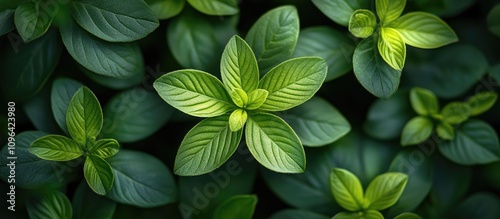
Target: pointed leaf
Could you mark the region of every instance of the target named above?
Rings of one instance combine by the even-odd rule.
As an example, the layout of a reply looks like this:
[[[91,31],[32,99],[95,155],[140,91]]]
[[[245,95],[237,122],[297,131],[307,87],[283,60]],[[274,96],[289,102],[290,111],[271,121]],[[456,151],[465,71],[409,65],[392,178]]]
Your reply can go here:
[[[67,129],[66,122],[66,115],[69,103],[70,103],[71,99],[78,89],[83,86],[83,84],[75,80],[63,77],[58,77],[60,78],[55,79],[52,85],[51,94],[51,106],[53,115],[57,123],[62,130],[67,134],[69,134]]]
[[[406,57],[406,46],[404,41],[401,35],[394,29],[385,27],[381,28],[380,35],[378,39],[378,49],[382,58],[393,68],[397,70],[402,70],[404,66]]]
[[[348,28],[350,33],[359,38],[366,38],[372,35],[377,25],[377,20],[374,13],[369,10],[365,9],[358,9],[352,14],[350,19]]]
[[[232,132],[238,131],[241,129],[242,129],[246,122],[248,117],[248,115],[246,111],[242,109],[237,109],[230,114],[229,121],[229,126]]]
[[[267,90],[261,89],[257,89],[249,93],[249,102],[247,106],[246,105],[246,109],[250,110],[254,110],[259,108],[266,100],[269,93]]]
[[[215,170],[228,160],[231,155],[235,152],[240,142],[243,133],[241,129],[237,131],[231,131],[229,124],[229,116],[226,115],[204,119],[190,130],[183,139],[176,156],[174,168],[175,175],[200,175]]]
[[[442,20],[438,17],[432,14],[424,12],[409,12],[388,25],[396,30],[400,33],[406,44],[419,48],[429,49],[441,47],[451,43],[457,42],[458,38],[453,30]]]
[[[432,120],[426,117],[421,116],[417,116],[407,122],[403,129],[401,136],[401,145],[406,146],[418,144],[423,142],[428,139],[431,135],[433,131],[434,126]]]
[[[357,213],[347,212],[341,212],[339,213],[338,213],[331,218],[334,219],[360,219],[360,215],[356,212]]]
[[[88,184],[92,190],[96,193],[100,195],[106,195],[110,191],[113,186],[114,178],[113,171],[111,167],[107,161],[97,156],[93,155],[89,155],[86,159],[84,165],[84,176]]]
[[[34,197],[29,198],[26,204],[26,207],[28,212],[29,218],[34,219],[54,218],[63,219],[72,218],[73,212],[71,204],[69,200],[65,194],[57,190],[51,190],[49,191],[45,191],[40,194],[33,195]]]
[[[249,99],[247,94],[244,90],[239,88],[236,88],[232,90],[230,94],[231,98],[236,105],[237,106],[241,108],[245,108],[249,101]]]
[[[383,210],[393,205],[397,202],[403,191],[405,187],[408,180],[408,176],[406,174],[394,172],[389,172],[380,175],[373,179],[367,187],[365,195],[365,200],[369,203],[368,209],[379,210]]]
[[[364,206],[363,207],[364,198],[363,189],[361,183],[357,177],[353,174],[347,170],[338,168],[334,168],[331,172],[330,177],[330,185],[331,191],[335,199],[340,206],[349,211],[358,211],[363,210]]]
[[[375,1],[376,5],[376,11],[379,18],[382,24],[383,25],[397,19],[402,13],[404,9],[406,4],[406,0],[377,0]]]
[[[266,100],[258,109],[269,111],[283,111],[299,105],[311,98],[320,88],[326,76],[327,68],[326,62],[322,58],[316,57],[303,57],[299,58],[294,58],[284,62],[269,71],[261,80],[258,87],[267,90],[269,93]]]
[[[153,85],[157,92],[164,100],[175,108],[189,115],[200,117],[213,117],[221,115],[230,111],[235,108],[221,81],[214,76],[202,71],[194,70],[178,70],[164,75],[157,79]]]
[[[210,15],[216,15],[220,16],[227,15],[233,15],[239,13],[238,2],[237,0],[187,0],[188,3],[197,10],[203,13]]]
[[[120,146],[118,142],[114,139],[101,139],[97,141],[92,146],[88,148],[88,152],[92,155],[94,155],[104,159],[114,156],[119,150]]]
[[[235,195],[225,201],[218,206],[215,210],[213,219],[228,219],[232,218],[237,219],[235,218],[242,219],[252,219],[257,202],[257,195]]]
[[[87,139],[92,138],[96,138],[99,134],[103,124],[103,115],[101,107],[99,102],[93,92],[88,88],[84,86],[79,89],[73,96],[68,106],[66,117],[66,122],[68,131],[72,138],[81,145],[85,145]]]
[[[416,87],[411,89],[410,94],[410,101],[413,108],[415,112],[416,112],[420,115],[426,116],[427,115],[433,115],[438,113],[439,111],[439,103],[437,98],[433,92],[429,90],[422,88]]]
[[[22,4],[18,6],[15,12],[14,20],[16,27],[16,29],[21,36],[23,41],[27,43],[42,36],[49,28],[52,22],[53,18],[49,13],[47,13],[43,10],[39,10],[40,5],[39,7],[38,3],[31,2],[27,2]]]
[[[35,140],[30,146],[29,151],[39,157],[46,160],[61,161],[67,161],[75,159],[83,155],[83,151],[81,147],[77,143],[71,139],[64,136],[58,135],[48,135]]]
[[[456,102],[451,102],[444,106],[441,112],[443,118],[443,122],[445,122],[451,124],[459,124],[465,121],[469,118],[471,110],[470,106],[466,103],[455,101]]]
[[[222,81],[228,92],[230,92],[236,88],[241,89],[248,93],[254,90],[258,87],[259,76],[259,72],[256,59],[250,47],[243,39],[236,35],[232,37],[226,46],[222,55],[220,67],[221,71]]]
[[[299,173],[304,171],[306,163],[305,154],[304,150],[299,138],[287,123],[280,118],[272,114],[264,113],[258,113],[249,115],[245,130],[246,142],[249,149],[252,154],[260,164],[273,171],[285,173]]]
[[[475,116],[483,113],[490,109],[495,103],[498,97],[497,93],[493,92],[480,92],[471,97],[466,101],[468,105],[469,105],[471,109],[471,113],[470,114],[471,116]]]
[[[358,9],[369,8],[371,1],[365,0],[311,0],[317,8],[330,19],[339,24],[344,26],[348,26],[349,20],[353,12]]]

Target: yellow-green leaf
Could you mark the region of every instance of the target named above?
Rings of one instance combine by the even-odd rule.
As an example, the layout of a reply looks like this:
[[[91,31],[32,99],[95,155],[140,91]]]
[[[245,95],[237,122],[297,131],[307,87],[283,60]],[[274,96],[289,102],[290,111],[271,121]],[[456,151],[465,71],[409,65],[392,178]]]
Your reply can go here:
[[[382,24],[382,25],[397,19],[400,16],[404,9],[406,4],[406,0],[376,0],[376,11],[379,18]]]
[[[378,41],[378,49],[381,56],[386,62],[388,64],[393,68],[397,70],[402,70],[404,66],[406,54],[406,48],[405,43],[402,37],[399,32],[392,28],[382,28],[380,34]]]
[[[351,16],[349,21],[349,25],[348,27],[350,32],[355,36],[359,38],[366,38],[372,35],[376,27],[377,23],[377,21],[374,13],[368,10],[364,9],[357,9]]]

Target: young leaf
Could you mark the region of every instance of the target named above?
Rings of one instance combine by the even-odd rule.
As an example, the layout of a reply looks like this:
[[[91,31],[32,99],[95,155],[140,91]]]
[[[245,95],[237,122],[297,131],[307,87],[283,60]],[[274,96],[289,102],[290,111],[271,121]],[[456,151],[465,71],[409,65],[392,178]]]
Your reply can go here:
[[[258,62],[260,74],[264,75],[277,64],[291,58],[296,45],[299,33],[299,16],[296,7],[292,5],[284,5],[268,11],[260,17],[252,26],[246,35],[245,40],[252,48]]]
[[[97,141],[94,144],[88,148],[88,152],[92,155],[94,155],[104,159],[114,156],[119,150],[120,145],[119,144],[115,139],[101,139]]]
[[[186,135],[181,143],[175,159],[174,172],[178,175],[200,175],[215,170],[228,160],[231,155],[235,152],[240,142],[243,132],[241,129],[237,131],[230,130],[229,117],[226,113],[226,115],[204,119],[190,130]]]
[[[156,80],[153,85],[157,92],[164,100],[175,108],[189,115],[200,117],[213,117],[221,115],[230,111],[236,107],[232,102],[221,81],[211,74],[202,71],[194,70],[179,70],[165,74]]]
[[[339,213],[338,213],[331,218],[333,219],[360,219],[360,216],[358,212],[341,212]]]
[[[495,103],[498,97],[497,93],[493,92],[480,92],[482,93],[478,93],[471,97],[466,101],[469,106],[470,106],[471,110],[470,114],[471,116],[475,116],[483,113],[490,109]]]
[[[51,218],[72,218],[73,212],[71,204],[69,200],[65,194],[59,191],[55,190],[51,190],[38,194],[34,195],[34,197],[29,198],[26,204],[27,209],[29,217],[34,219]]]
[[[45,160],[62,161],[67,161],[75,159],[83,155],[83,151],[81,147],[76,142],[71,139],[64,136],[58,135],[46,135],[46,136],[39,138],[33,142],[30,146],[29,151],[39,157]]]
[[[358,178],[353,174],[347,170],[338,168],[334,168],[331,172],[330,177],[330,188],[333,195],[338,204],[342,207],[349,211],[358,211],[363,210],[364,206],[363,207],[364,198],[363,189],[361,184]]]
[[[392,21],[397,19],[402,13],[404,9],[406,4],[406,0],[376,0],[375,2],[377,14],[383,26],[388,23]]]
[[[248,98],[249,96],[248,104],[245,108],[249,110],[254,110],[259,108],[265,101],[266,100],[269,93],[267,90],[261,89],[257,89],[249,93]]]
[[[404,41],[399,32],[391,28],[385,27],[381,28],[380,35],[378,39],[378,49],[381,56],[391,67],[397,70],[402,70],[404,66],[406,57],[406,46]]]
[[[220,16],[229,15],[233,15],[239,13],[238,2],[237,0],[187,0],[188,3],[197,10],[208,15],[216,15]]]
[[[443,117],[443,122],[445,122],[451,124],[459,124],[465,121],[469,118],[471,112],[471,108],[470,107],[467,103],[459,102],[451,102],[444,106],[441,112],[441,113]]]
[[[436,132],[438,136],[442,139],[447,140],[451,140],[454,138],[455,134],[455,132],[453,126],[448,123],[442,122],[440,122],[436,127]]]
[[[349,20],[352,14],[355,10],[365,8],[369,8],[371,2],[367,0],[311,0],[317,8],[330,19],[339,24],[344,26],[348,26]]]
[[[247,120],[248,116],[247,112],[245,110],[241,109],[236,109],[236,110],[232,112],[229,118],[229,126],[232,132],[238,131],[244,126]]]
[[[304,149],[299,139],[291,127],[284,121],[280,118],[272,114],[266,113],[257,113],[249,115],[245,130],[246,142],[249,149],[258,162],[267,168],[274,171],[284,173],[302,173],[305,169],[306,161]]]
[[[350,33],[352,33],[355,37],[362,38],[366,38],[372,35],[375,29],[377,24],[377,21],[374,13],[369,10],[365,9],[358,9],[351,15],[348,28]]]
[[[404,212],[406,213],[403,213],[393,218],[396,219],[422,219],[421,217],[416,214],[412,213]]]
[[[234,88],[230,93],[231,98],[236,105],[237,106],[241,108],[245,108],[249,101],[248,95],[247,94],[244,90],[239,88]]]
[[[393,68],[386,63],[382,58],[377,48],[377,44],[376,37],[372,36],[365,39],[358,44],[353,55],[353,70],[357,79],[365,89],[377,97],[387,99],[393,95],[397,90],[399,86],[401,74],[401,71]]]
[[[368,211],[364,212],[363,217],[365,219],[384,219],[384,216],[379,211],[375,210],[366,210]]]
[[[51,106],[54,118],[61,129],[67,134],[69,134],[67,129],[66,122],[66,115],[69,103],[70,103],[71,99],[78,89],[84,85],[77,81],[67,78],[61,77],[56,79],[55,79],[52,85],[51,94]]]
[[[500,160],[500,147],[498,137],[495,131],[491,126],[484,122],[479,120],[469,120],[459,126],[459,127],[456,131],[454,140],[446,141],[439,144],[438,148],[443,155],[454,162],[464,165],[486,164]]]
[[[257,61],[250,47],[243,39],[236,35],[228,42],[222,55],[220,67],[223,84],[228,92],[230,92],[237,88],[243,90],[248,93],[254,90],[258,87],[259,73]]]
[[[380,175],[373,179],[368,186],[366,190],[365,196],[365,200],[368,204],[368,209],[379,210],[383,210],[390,207],[395,204],[401,195],[408,181],[408,177],[406,174],[395,172],[389,172]]]
[[[109,163],[105,160],[95,155],[90,154],[86,159],[84,165],[84,176],[88,184],[92,190],[96,193],[100,195],[106,195],[110,191],[113,186],[114,178],[113,171]]]
[[[258,87],[267,90],[269,93],[266,100],[259,108],[259,109],[267,111],[284,111],[299,105],[311,98],[320,88],[326,76],[327,68],[326,63],[322,58],[316,57],[303,57],[299,58],[295,58],[285,61],[269,71],[261,80]]]
[[[401,145],[406,146],[418,144],[423,142],[428,139],[431,135],[434,127],[432,120],[426,117],[421,116],[417,116],[409,121],[407,123],[404,127],[401,136]]]
[[[257,195],[235,195],[225,201],[218,206],[215,210],[213,219],[227,219],[231,218],[246,219],[252,219],[257,202]]]
[[[104,40],[111,42],[128,42],[137,40],[143,38],[156,29],[159,25],[159,21],[155,18],[147,4],[143,1],[127,0],[109,0],[105,1],[95,0],[75,0],[70,2],[71,14],[74,19],[83,29]]]
[[[116,208],[117,203],[105,197],[98,195],[90,189],[85,181],[82,181],[77,187],[72,199],[72,206],[74,215],[74,219],[102,218],[112,218]]]
[[[69,22],[69,23],[60,27],[60,29],[62,40],[69,54],[80,64],[91,71],[101,75],[119,78],[127,78],[137,74],[141,74],[144,70],[144,62],[140,48],[137,43],[111,43],[98,38],[83,29],[77,24],[74,22]]]
[[[49,28],[52,22],[53,18],[51,15],[44,10],[39,10],[39,6],[38,3],[31,2],[27,2],[18,6],[16,10],[15,9],[14,21],[18,32],[21,36],[24,42],[27,43],[42,36]]]
[[[424,116],[437,114],[439,111],[439,103],[437,98],[433,92],[429,90],[422,88],[416,87],[411,89],[410,94],[410,102],[412,107],[417,114]]]
[[[458,41],[458,38],[453,30],[442,20],[438,17],[432,14],[424,12],[410,12],[400,17],[388,25],[388,27],[392,27],[400,33],[406,44],[419,48],[429,49],[441,47],[448,44],[453,43]]]
[[[85,145],[88,138],[94,138],[98,136],[102,127],[103,123],[103,115],[101,107],[99,102],[93,92],[88,88],[84,86],[79,89],[73,96],[68,106],[66,117],[66,122],[68,131],[72,138],[81,145]]]

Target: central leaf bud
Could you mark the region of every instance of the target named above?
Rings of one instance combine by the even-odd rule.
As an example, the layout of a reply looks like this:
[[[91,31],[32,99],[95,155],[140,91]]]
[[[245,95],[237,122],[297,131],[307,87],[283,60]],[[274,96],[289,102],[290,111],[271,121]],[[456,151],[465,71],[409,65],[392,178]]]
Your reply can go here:
[[[235,109],[231,114],[229,118],[229,124],[231,131],[235,132],[236,131],[240,130],[243,127],[247,120],[248,116],[247,112],[243,109]]]

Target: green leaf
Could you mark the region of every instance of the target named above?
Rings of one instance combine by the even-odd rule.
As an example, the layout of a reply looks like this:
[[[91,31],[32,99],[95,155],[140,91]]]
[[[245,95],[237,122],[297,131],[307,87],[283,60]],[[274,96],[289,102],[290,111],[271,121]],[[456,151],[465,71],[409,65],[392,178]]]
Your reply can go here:
[[[383,210],[390,207],[396,203],[400,197],[408,181],[408,177],[406,174],[395,172],[390,172],[379,175],[371,181],[366,190],[365,196],[365,200],[368,204],[368,209],[379,210]]]
[[[75,159],[83,155],[83,151],[81,147],[76,142],[69,138],[64,136],[58,135],[46,135],[46,136],[39,138],[32,142],[30,146],[29,151],[34,154],[40,158],[47,160],[60,161],[67,161]]]
[[[171,172],[163,162],[157,158],[143,152],[134,151],[123,149],[116,155],[107,160],[112,167],[114,175],[114,185],[111,190],[107,195],[107,197],[117,202],[144,208],[149,207],[155,207],[175,202],[177,199],[177,190],[175,182]]]
[[[104,87],[110,88],[116,90],[122,90],[136,86],[142,85],[148,81],[149,77],[145,71],[137,74],[132,75],[126,78],[119,78],[98,74],[91,71],[80,65],[78,65],[79,69],[89,78],[94,82]]]
[[[94,35],[104,40],[111,42],[128,42],[138,40],[145,37],[152,32],[159,26],[159,22],[152,13],[149,7],[144,1],[126,0],[110,0],[106,1],[94,0],[75,0],[70,2],[71,14],[75,21],[84,29]]]
[[[411,89],[410,94],[410,102],[413,109],[417,114],[424,116],[430,115],[431,116],[437,114],[439,111],[439,103],[437,98],[433,92],[429,90],[423,88],[417,87],[415,87]]]
[[[153,15],[158,19],[161,20],[165,20],[173,17],[179,14],[183,9],[185,5],[185,1],[183,0],[145,0],[145,1],[149,6],[151,10]]]
[[[412,213],[404,212],[406,213],[403,213],[393,218],[396,219],[421,219],[421,217],[416,214]]]
[[[157,92],[164,100],[175,108],[189,115],[200,117],[213,117],[221,115],[230,111],[236,107],[232,102],[232,101],[220,80],[214,76],[208,73],[202,71],[185,69],[187,70],[178,70],[164,75],[157,79],[153,85]]]
[[[92,191],[83,180],[77,187],[72,199],[72,206],[74,215],[74,219],[100,218],[112,218],[117,205],[118,204],[105,197],[98,195]]]
[[[388,23],[392,21],[397,19],[402,13],[404,9],[406,4],[406,0],[377,0],[375,1],[376,5],[376,11],[379,18],[383,26]]]
[[[451,124],[459,124],[465,121],[469,118],[471,112],[471,108],[470,107],[467,103],[459,102],[455,101],[457,102],[451,102],[444,106],[441,112],[443,118],[443,122],[445,122]]]
[[[350,33],[359,38],[366,38],[372,35],[377,25],[377,21],[374,13],[369,10],[365,9],[358,9],[351,15],[348,28]]]
[[[152,135],[163,127],[168,121],[174,111],[174,109],[167,104],[154,91],[152,92],[142,88],[133,88],[120,92],[109,100],[104,108],[104,124],[101,132],[105,138],[112,138],[122,143],[136,142],[146,138]]]
[[[50,26],[52,22],[53,18],[50,14],[43,10],[39,10],[39,3],[27,2],[19,5],[15,11],[14,20],[16,29],[22,38],[24,42],[28,43],[29,42],[40,37],[46,33]],[[46,3],[42,1],[41,4]]]
[[[113,43],[105,41],[94,36],[80,27],[75,22],[71,22],[60,27],[60,30],[63,42],[70,55],[80,64],[91,71],[101,75],[117,78],[127,78],[137,74],[141,74],[144,70],[144,62],[140,48],[137,43]]]
[[[115,139],[101,139],[97,141],[94,144],[88,148],[88,152],[92,155],[94,155],[104,159],[114,156],[119,151],[120,145]]]
[[[266,100],[258,109],[269,111],[283,111],[299,105],[311,98],[320,88],[326,76],[327,68],[326,62],[322,58],[316,57],[302,57],[288,60],[271,69],[261,80],[258,87],[267,90],[269,93]]]
[[[229,118],[229,126],[231,131],[235,132],[240,130],[241,129],[242,129],[246,122],[248,117],[248,115],[246,111],[242,109],[236,109],[236,110],[232,112]]]
[[[236,35],[234,35],[227,44],[222,55],[220,67],[223,84],[228,92],[231,92],[235,89],[241,89],[248,93],[254,90],[258,87],[259,77],[259,73],[257,61],[250,47],[243,39]]]
[[[470,114],[471,116],[475,116],[483,113],[490,109],[495,103],[498,97],[497,93],[493,92],[480,92],[469,98],[468,98],[466,102],[470,106],[471,110]]]
[[[380,35],[378,39],[378,49],[381,56],[391,67],[397,70],[402,70],[404,66],[406,57],[406,47],[405,42],[400,34],[397,30],[391,28],[385,27],[381,28]]]
[[[339,213],[338,213],[331,218],[334,219],[360,219],[361,217],[358,212],[354,213],[352,212],[341,212]]]
[[[330,177],[330,185],[331,191],[335,199],[340,206],[350,211],[358,211],[363,210],[365,206],[363,206],[364,198],[363,189],[361,184],[358,178],[353,174],[347,170],[338,168],[334,168],[331,172]]]
[[[247,93],[242,89],[238,88],[234,88],[230,93],[231,98],[236,105],[237,106],[241,108],[245,108],[249,101],[249,99]]]
[[[259,108],[266,100],[269,93],[267,90],[261,89],[257,89],[249,93],[249,99],[248,104],[246,107],[246,109],[250,110],[254,110]]]
[[[298,209],[283,209],[285,210],[280,210],[272,214],[269,219],[305,219],[303,218],[312,219],[329,219],[331,218],[324,215],[323,215],[310,211]]]
[[[500,21],[499,23],[500,17],[500,5],[498,4],[497,4],[489,11],[487,15],[486,20],[488,27],[489,31],[498,37],[500,37]]]
[[[442,20],[438,17],[432,14],[424,12],[411,12],[402,16],[388,25],[388,26],[393,28],[400,33],[405,43],[411,46],[419,48],[429,49],[441,47],[458,41],[458,38],[454,31]]]
[[[349,20],[352,14],[355,10],[360,9],[369,8],[371,2],[367,0],[312,0],[315,6],[324,14],[329,18],[335,22],[343,26],[348,26]]]
[[[379,211],[375,210],[369,210],[365,212],[363,216],[364,219],[384,219],[384,217]]]
[[[84,165],[84,176],[88,184],[92,190],[96,193],[100,195],[106,195],[110,191],[113,186],[114,180],[113,170],[108,162],[102,158],[91,154],[87,156]]]
[[[257,195],[236,195],[221,203],[215,210],[213,219],[227,219],[231,218],[246,219],[252,219],[257,202]]]
[[[237,14],[239,13],[238,2],[237,0],[187,0],[188,3],[197,10],[208,15],[218,15],[216,16],[231,15]]]
[[[67,129],[66,122],[66,114],[68,106],[74,94],[79,88],[83,86],[83,84],[75,80],[69,78],[63,77],[59,77],[54,80],[52,85],[51,94],[51,106],[53,115],[57,123],[62,130],[67,134],[69,134]]]
[[[0,8],[0,23],[3,24],[0,28],[0,36],[2,36],[8,33],[16,28],[14,21],[15,14],[15,10],[8,9],[2,10]]]
[[[72,218],[73,212],[71,204],[69,200],[65,194],[59,191],[55,190],[50,190],[39,194],[33,195],[28,200],[26,204],[27,209],[29,218],[34,219],[43,219],[48,218],[61,219],[65,219]]]
[[[464,123],[456,130],[455,137],[452,141],[447,141],[440,143],[438,147],[442,154],[449,159],[459,164],[465,165],[486,164],[500,160],[500,146],[497,134],[493,128],[485,122],[478,120],[469,120]]]
[[[305,154],[304,150],[299,138],[288,124],[280,118],[272,114],[266,113],[256,113],[249,115],[245,131],[246,141],[247,145],[251,152],[258,162],[267,168],[274,171],[284,173],[300,173],[304,171],[306,163]]]
[[[401,75],[401,71],[393,68],[386,63],[382,58],[377,48],[377,43],[376,38],[372,36],[361,41],[356,48],[353,55],[353,69],[357,79],[365,89],[377,97],[386,99],[392,96],[398,89]]]
[[[87,140],[90,138],[96,138],[99,134],[103,125],[103,115],[101,107],[99,102],[93,92],[88,88],[84,86],[77,90],[77,91],[73,96],[68,106],[66,117],[66,123],[68,131],[71,136],[75,141],[81,145],[86,145]]]
[[[450,213],[450,217],[460,219],[475,218],[494,219],[500,217],[500,209],[497,207],[500,206],[500,199],[497,194],[490,192],[480,191],[474,193],[457,205],[455,209]]]
[[[23,103],[22,109],[33,125],[36,130],[44,131],[50,133],[61,133],[61,129],[59,129],[57,124],[52,114],[53,114],[51,109],[50,102],[50,86],[45,86],[40,92],[30,99]],[[4,120],[7,121],[7,119]],[[7,127],[7,125],[4,126]]]
[[[442,139],[447,140],[452,140],[455,136],[455,132],[453,126],[448,123],[446,123],[440,122],[436,127],[436,132],[438,136]]]
[[[189,175],[198,175],[210,172],[216,169],[229,159],[229,158],[236,150],[240,142],[243,133],[241,129],[237,131],[230,130],[229,116],[225,115],[216,117],[204,119],[188,132],[181,143],[175,159],[174,172],[178,175],[188,176]]]
[[[460,1],[452,0],[432,0],[434,1],[426,0],[412,0],[411,2],[415,8],[414,10],[424,11],[429,12],[436,15],[444,17],[452,17],[456,16],[461,13],[473,6],[475,2],[474,0],[464,0]]]
[[[292,5],[283,5],[270,10],[261,16],[259,18],[250,28],[246,35],[245,40],[252,48],[258,62],[260,74],[264,75],[277,64],[282,62],[292,57],[298,38],[300,26],[299,17],[296,7]]]
[[[352,69],[352,57],[355,47],[354,41],[345,33],[328,26],[316,26],[312,27],[307,27],[301,30],[299,36],[293,57],[312,56],[318,56],[326,60],[328,67],[327,75],[325,81],[330,81],[343,75],[351,71]]]
[[[314,97],[303,104],[289,110],[287,112],[280,115],[292,128],[300,138],[302,143],[306,146],[313,146],[311,147],[322,146],[331,143],[339,139],[351,131],[351,126],[348,120],[333,106],[327,101],[319,97]]]
[[[434,125],[432,120],[426,117],[421,116],[417,116],[407,122],[403,129],[401,136],[401,140],[400,142],[402,146],[407,146],[414,145],[422,143],[430,137],[433,131]]]

